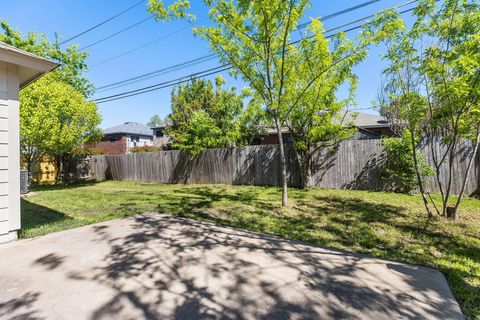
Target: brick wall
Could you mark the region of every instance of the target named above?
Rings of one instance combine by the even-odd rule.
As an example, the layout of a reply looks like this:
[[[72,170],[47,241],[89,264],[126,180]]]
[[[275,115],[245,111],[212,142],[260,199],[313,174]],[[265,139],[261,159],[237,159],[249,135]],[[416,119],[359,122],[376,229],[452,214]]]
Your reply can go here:
[[[126,152],[126,136],[123,136],[118,139],[114,141],[109,140],[105,140],[98,143],[95,147],[102,151],[103,151],[104,154],[125,154]]]

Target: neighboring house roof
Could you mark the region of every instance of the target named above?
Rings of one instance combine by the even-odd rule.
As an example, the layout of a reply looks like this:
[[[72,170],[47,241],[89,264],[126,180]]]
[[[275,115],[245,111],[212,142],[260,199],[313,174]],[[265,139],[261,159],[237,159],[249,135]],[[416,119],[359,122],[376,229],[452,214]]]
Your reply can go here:
[[[345,121],[348,122],[353,121],[356,127],[363,128],[371,128],[388,127],[389,124],[385,117],[380,115],[376,115],[352,111],[348,111],[345,117]]]
[[[389,127],[389,124],[385,117],[378,115],[374,115],[360,112],[348,111],[345,115],[343,122],[346,123],[353,122],[354,126],[361,128],[384,128]],[[267,134],[275,134],[277,133],[276,129],[272,127],[269,127],[265,129]],[[282,132],[287,133],[288,131],[288,127],[282,128]],[[344,115],[342,112],[342,117]]]
[[[58,64],[46,59],[40,57],[28,52],[6,44],[4,42],[0,42],[0,61],[4,61],[8,63],[14,64],[19,66],[19,78],[20,88],[24,87],[39,77],[57,67]]]
[[[146,136],[153,136],[153,132],[151,128],[144,124],[136,122],[126,122],[124,123],[104,130],[104,134],[106,135],[113,134],[132,134]]]

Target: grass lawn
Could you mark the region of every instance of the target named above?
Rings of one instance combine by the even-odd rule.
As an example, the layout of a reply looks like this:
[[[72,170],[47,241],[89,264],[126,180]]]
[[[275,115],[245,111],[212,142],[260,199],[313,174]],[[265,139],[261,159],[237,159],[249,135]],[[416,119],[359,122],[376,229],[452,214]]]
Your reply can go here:
[[[21,237],[26,238],[106,220],[147,212],[159,212],[295,239],[335,248],[349,250],[387,259],[424,265],[441,269],[468,319],[480,319],[480,199],[465,198],[458,221],[454,222],[439,219],[428,222],[422,208],[420,197],[398,194],[361,191],[315,189],[300,190],[290,189],[290,207],[283,211],[280,207],[280,189],[270,187],[211,185],[164,185],[141,183],[108,181],[64,186],[40,187],[32,195],[22,199],[22,224]]]

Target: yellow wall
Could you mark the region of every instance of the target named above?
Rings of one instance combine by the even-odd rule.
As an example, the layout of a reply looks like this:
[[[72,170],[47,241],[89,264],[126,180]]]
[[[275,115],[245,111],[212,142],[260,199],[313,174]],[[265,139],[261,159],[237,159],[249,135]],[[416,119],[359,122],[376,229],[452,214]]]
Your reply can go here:
[[[40,184],[52,184],[56,182],[56,175],[57,169],[54,162],[54,159],[47,156],[44,156],[40,162],[35,165],[34,173],[32,177],[32,182]],[[25,165],[21,166],[25,168]]]

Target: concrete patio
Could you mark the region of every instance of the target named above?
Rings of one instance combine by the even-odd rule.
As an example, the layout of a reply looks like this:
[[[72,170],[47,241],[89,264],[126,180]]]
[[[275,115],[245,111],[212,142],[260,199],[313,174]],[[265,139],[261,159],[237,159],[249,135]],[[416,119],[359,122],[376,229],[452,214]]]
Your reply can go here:
[[[57,233],[34,239],[19,241],[0,246],[0,319],[281,319],[333,319],[344,318],[377,319],[464,319],[443,275],[439,271],[428,268],[392,262],[346,252],[331,250],[292,241],[205,224],[159,214],[146,214],[140,216],[107,222]]]

